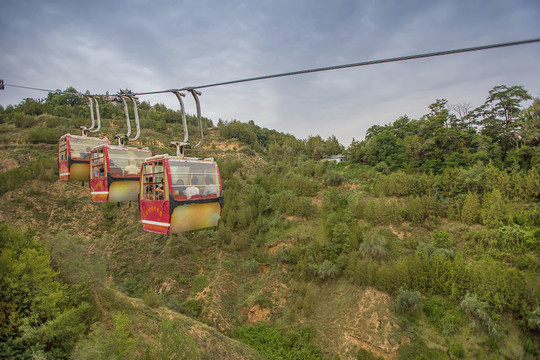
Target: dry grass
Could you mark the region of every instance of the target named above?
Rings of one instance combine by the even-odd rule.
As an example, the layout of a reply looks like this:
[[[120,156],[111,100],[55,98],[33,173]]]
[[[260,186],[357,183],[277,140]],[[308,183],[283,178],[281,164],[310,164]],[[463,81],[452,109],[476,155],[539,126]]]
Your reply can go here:
[[[360,288],[343,281],[339,281],[325,284],[315,296],[316,300],[311,317],[305,319],[306,324],[310,325],[317,329],[316,343],[321,349],[325,349],[329,356],[339,356],[343,359],[354,359],[359,348],[368,349],[378,356],[382,356],[386,359],[394,359],[401,345],[409,341],[406,337],[399,334],[396,315],[394,315],[391,309],[393,301],[388,295],[371,288]]]

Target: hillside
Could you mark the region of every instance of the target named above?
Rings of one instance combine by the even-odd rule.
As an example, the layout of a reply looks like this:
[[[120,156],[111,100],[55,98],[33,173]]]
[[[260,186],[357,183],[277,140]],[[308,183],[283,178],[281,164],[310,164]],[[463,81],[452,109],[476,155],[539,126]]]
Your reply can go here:
[[[57,137],[87,123],[88,110],[80,104],[66,105],[69,96],[56,94],[41,102],[27,100],[18,106],[0,111],[0,233],[2,241],[2,304],[7,304],[0,321],[1,338],[12,355],[83,359],[111,358],[292,359],[365,359],[454,358],[475,359],[535,358],[539,353],[540,301],[540,198],[539,145],[533,130],[539,127],[538,113],[523,111],[522,125],[487,134],[462,125],[440,101],[422,120],[398,119],[394,124],[371,128],[366,140],[344,149],[334,137],[301,139],[248,123],[205,120],[205,146],[188,155],[217,158],[226,198],[219,227],[170,236],[142,232],[137,203],[109,204],[91,203],[87,182],[59,182],[56,164]],[[137,145],[150,147],[153,153],[173,152],[165,144],[180,137],[179,114],[160,105],[140,104],[142,135]],[[111,137],[123,128],[121,109],[106,103],[102,106],[103,134]],[[340,164],[319,160],[345,150],[351,160]],[[510,140],[521,128],[533,133],[517,148]],[[195,134],[195,120],[190,115],[190,134]],[[54,340],[61,335],[68,340],[59,345]],[[455,141],[442,141],[452,135]]]

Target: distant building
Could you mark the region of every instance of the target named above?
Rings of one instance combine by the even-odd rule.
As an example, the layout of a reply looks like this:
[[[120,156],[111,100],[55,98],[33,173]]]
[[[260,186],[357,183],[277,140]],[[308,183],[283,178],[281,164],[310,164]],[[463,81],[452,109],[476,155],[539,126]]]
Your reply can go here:
[[[334,161],[337,163],[343,162],[348,160],[346,156],[341,154],[336,154],[338,155],[333,155],[326,158],[325,161]]]

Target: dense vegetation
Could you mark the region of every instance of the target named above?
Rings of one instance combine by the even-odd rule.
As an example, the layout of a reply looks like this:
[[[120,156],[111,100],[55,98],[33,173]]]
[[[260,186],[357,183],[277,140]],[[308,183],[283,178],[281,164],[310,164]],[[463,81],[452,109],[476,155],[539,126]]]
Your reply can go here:
[[[533,358],[539,354],[540,308],[540,102],[519,86],[492,88],[485,103],[475,109],[469,104],[452,105],[442,98],[429,106],[429,113],[416,120],[403,116],[391,124],[369,128],[366,138],[345,148],[332,136],[325,140],[316,135],[304,140],[247,122],[203,120],[208,145],[197,154],[217,157],[227,201],[219,228],[166,238],[136,230],[137,207],[92,206],[96,214],[91,235],[76,226],[70,213],[90,204],[82,189],[63,183],[72,193],[56,195],[52,214],[39,210],[34,200],[52,196],[44,188],[56,183],[54,158],[56,137],[88,123],[89,109],[78,96],[50,93],[46,99],[25,99],[21,104],[0,109],[0,140],[8,157],[20,165],[0,173],[0,194],[8,205],[17,206],[26,216],[4,213],[7,221],[28,227],[26,234],[2,224],[0,270],[2,315],[0,321],[2,352],[14,357],[36,356],[63,358],[172,358],[175,348],[185,348],[176,358],[216,358],[191,331],[193,324],[150,315],[150,309],[167,308],[213,326],[255,349],[262,357],[290,359],[349,358],[374,359],[393,354],[400,358]],[[391,310],[400,326],[378,341],[384,329],[359,328],[355,334],[362,340],[342,348],[346,333],[333,330],[327,316],[338,316],[340,309],[329,304],[355,304],[339,321],[346,323],[351,316],[359,322],[358,307],[364,303],[349,294],[356,289],[374,289],[392,297]],[[144,102],[140,104],[142,135],[140,144],[159,152],[167,151],[166,144],[181,132],[179,112]],[[112,136],[125,122],[121,106],[102,103],[103,133]],[[141,299],[147,310],[137,312],[133,306],[121,305],[116,290]],[[320,160],[337,153],[346,153],[350,161],[338,164]],[[245,314],[257,311],[267,315],[258,323]],[[188,115],[190,134],[196,134],[194,117]],[[47,230],[39,236],[29,220]],[[62,222],[68,233],[52,226]]]

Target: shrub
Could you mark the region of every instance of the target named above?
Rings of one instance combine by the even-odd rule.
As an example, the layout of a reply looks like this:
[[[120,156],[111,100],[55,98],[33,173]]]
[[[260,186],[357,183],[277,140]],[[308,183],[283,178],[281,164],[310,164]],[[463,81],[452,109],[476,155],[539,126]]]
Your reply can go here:
[[[186,315],[189,316],[193,317],[197,317],[201,314],[202,310],[202,306],[200,301],[198,300],[192,299],[185,302],[182,307],[181,312]]]
[[[194,293],[198,293],[204,290],[208,285],[208,279],[203,275],[199,275],[193,280],[192,285],[192,292]]]
[[[454,242],[450,234],[444,231],[435,230],[431,236],[431,240],[433,244],[436,248],[447,248],[447,249],[452,247]]]
[[[369,350],[362,348],[360,348],[357,353],[356,355],[356,359],[359,360],[384,360],[384,357],[380,356],[376,356]]]
[[[400,347],[397,359],[399,360],[422,359],[439,360],[448,359],[448,355],[444,352],[429,348],[423,340],[419,339],[414,339],[413,341]]]
[[[198,359],[200,356],[197,346],[192,334],[189,333],[184,327],[180,320],[175,318],[176,319],[163,319],[159,325],[159,330],[153,343],[146,350],[147,354],[146,354],[149,359],[168,359],[172,360],[189,359]]]
[[[257,260],[253,259],[248,259],[244,264],[245,269],[247,273],[254,274],[258,272],[259,268],[259,263]]]
[[[59,138],[61,135],[56,129],[44,127],[37,127],[30,130],[27,136],[27,141],[31,143],[35,143],[56,144]]]
[[[389,174],[390,172],[390,170],[386,162],[380,162],[375,165],[375,170],[384,174]]]
[[[29,128],[35,125],[36,121],[33,117],[24,115],[21,113],[15,113],[13,116],[13,121],[17,128]]]
[[[478,320],[481,326],[482,326],[487,330],[489,335],[493,340],[498,340],[499,334],[495,324],[486,312],[487,308],[487,304],[479,300],[476,295],[467,293],[464,298],[460,304],[463,309],[471,316],[476,320]]]
[[[383,231],[379,230],[371,233],[367,238],[360,246],[360,251],[362,255],[366,258],[376,259],[378,260],[386,258],[390,253],[388,246],[389,246],[389,237]]]
[[[322,359],[322,355],[319,349],[312,343],[314,334],[314,331],[309,328],[305,328],[297,331],[292,330],[287,332],[281,331],[274,327],[263,322],[259,322],[254,325],[244,325],[238,328],[235,334],[236,338],[256,349],[260,354],[269,359],[298,360]]]
[[[459,359],[463,359],[465,355],[465,351],[463,345],[460,343],[454,343],[450,348],[450,350],[449,350],[455,357]]]
[[[123,283],[123,287],[126,292],[129,296],[136,297],[141,297],[145,294],[147,290],[147,286],[146,282],[141,274],[138,274],[131,277],[125,279]]]
[[[40,119],[44,118],[45,120],[45,126],[48,128],[55,128],[65,124],[68,120],[68,119],[55,116],[47,115],[42,115],[41,114]]]
[[[404,209],[405,219],[415,224],[421,224],[429,218],[434,216],[435,212],[434,205],[432,197],[427,196],[423,195],[423,196],[408,198],[405,204]]]
[[[239,169],[243,167],[243,164],[241,160],[227,160],[223,161],[223,162],[218,160],[218,166],[220,171],[220,175],[222,179],[223,180],[227,180],[233,178],[233,174]]]
[[[152,290],[148,290],[143,296],[143,300],[144,304],[152,308],[157,308],[162,305],[161,304],[161,300],[156,292]]]
[[[402,171],[398,171],[386,176],[381,176],[374,189],[376,194],[386,196],[405,196],[409,194],[408,175]]]
[[[476,193],[469,192],[466,197],[462,208],[461,215],[461,221],[469,225],[476,224],[480,222],[481,218],[481,207],[479,197]]]
[[[325,280],[334,278],[338,275],[339,271],[339,270],[336,265],[336,264],[328,260],[325,260],[322,264],[317,267],[316,272],[317,275],[320,279]]]
[[[495,189],[490,193],[485,194],[482,205],[481,215],[483,224],[491,228],[497,227],[507,223],[511,219],[511,215],[507,206],[506,202],[501,193],[498,189]]]
[[[465,324],[466,316],[462,309],[449,300],[439,296],[434,296],[424,301],[424,310],[430,322],[437,327],[438,330],[445,336],[449,336],[455,333]]]
[[[434,176],[423,173],[419,175],[412,175],[408,176],[408,182],[409,194],[414,195],[433,195],[433,187],[435,180]]]
[[[317,183],[309,179],[305,176],[300,174],[296,174],[288,173],[282,181],[283,185],[283,188],[293,191],[297,196],[314,196],[318,190]]]
[[[526,328],[530,331],[539,331],[540,329],[540,306],[537,306],[535,310],[526,315]]]
[[[35,161],[26,164],[14,169],[0,173],[0,195],[1,195],[8,191],[16,189],[23,185],[26,181],[36,179],[48,180],[52,181],[55,174],[57,174],[57,160],[53,157],[43,157]]]
[[[540,198],[540,171],[536,168],[531,168],[527,173],[524,179],[525,186],[524,187],[524,194],[527,199],[534,200]]]
[[[342,174],[336,171],[332,170],[325,172],[324,178],[325,184],[328,186],[339,186],[343,180]]]
[[[114,357],[121,359],[133,358],[136,350],[139,339],[133,337],[131,326],[132,322],[129,316],[125,312],[120,312],[113,316],[113,332],[110,337],[111,345],[111,349]]]
[[[417,313],[421,311],[423,307],[423,305],[420,299],[420,292],[416,291],[412,291],[403,289],[404,288],[399,288],[398,293],[395,300],[395,304],[397,312],[402,313]]]
[[[380,225],[387,225],[401,221],[400,208],[396,201],[381,198],[379,199],[364,201],[360,201],[356,211],[361,212],[362,218],[373,224]]]
[[[311,198],[305,197],[297,197],[293,192],[289,190],[285,190],[277,194],[272,195],[270,199],[270,206],[275,210],[282,214],[290,215],[295,216],[310,217],[315,213],[316,207],[312,202]]]

